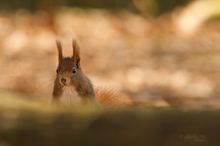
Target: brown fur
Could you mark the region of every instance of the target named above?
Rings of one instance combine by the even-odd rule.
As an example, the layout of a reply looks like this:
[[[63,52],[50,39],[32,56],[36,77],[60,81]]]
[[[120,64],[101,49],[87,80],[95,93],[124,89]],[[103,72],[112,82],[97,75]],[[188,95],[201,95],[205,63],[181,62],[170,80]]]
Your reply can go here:
[[[116,94],[115,92],[108,90],[104,90],[98,89],[95,91],[93,86],[90,80],[89,79],[83,72],[80,65],[80,54],[79,52],[80,48],[75,40],[74,39],[72,44],[73,50],[73,55],[70,57],[63,57],[62,52],[62,47],[61,43],[57,40],[58,58],[58,62],[57,73],[56,78],[54,82],[53,95],[53,101],[55,101],[59,102],[60,99],[63,93],[64,87],[65,86],[73,86],[78,94],[83,100],[84,101],[89,101],[94,103],[98,103],[98,102],[104,105],[130,105],[132,102],[130,98],[124,95]]]
[[[130,97],[126,96],[127,95],[121,94],[120,93],[107,89],[103,89],[99,88],[95,90],[96,95],[97,99],[102,105],[113,106],[124,106],[133,105],[133,102]]]

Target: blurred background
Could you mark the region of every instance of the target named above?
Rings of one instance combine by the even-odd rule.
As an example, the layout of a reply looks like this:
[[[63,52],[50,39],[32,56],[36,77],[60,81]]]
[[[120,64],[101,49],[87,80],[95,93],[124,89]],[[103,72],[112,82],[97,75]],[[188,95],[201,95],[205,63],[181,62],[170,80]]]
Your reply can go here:
[[[39,98],[48,101],[50,100],[57,63],[57,51],[55,42],[56,38],[62,41],[65,56],[71,55],[72,51],[71,47],[72,39],[76,38],[81,48],[82,67],[84,71],[90,78],[96,87],[109,89],[126,94],[136,100],[146,102],[153,106],[168,106],[172,105],[177,106],[187,105],[192,106],[205,105],[218,106],[220,102],[217,102],[220,95],[220,18],[220,0],[171,0],[167,1],[161,0],[112,0],[110,1],[102,0],[2,0],[0,2],[0,94],[18,94],[28,98]]]

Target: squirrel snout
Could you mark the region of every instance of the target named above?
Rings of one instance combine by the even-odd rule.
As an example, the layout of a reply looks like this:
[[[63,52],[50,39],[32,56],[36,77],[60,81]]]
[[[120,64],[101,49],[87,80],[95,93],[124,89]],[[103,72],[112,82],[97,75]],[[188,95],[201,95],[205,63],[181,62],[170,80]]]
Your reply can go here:
[[[66,79],[65,78],[61,78],[61,82],[64,84],[66,84]]]
[[[60,83],[65,86],[66,84],[67,86],[70,82],[71,81],[67,78],[63,77],[60,78]]]

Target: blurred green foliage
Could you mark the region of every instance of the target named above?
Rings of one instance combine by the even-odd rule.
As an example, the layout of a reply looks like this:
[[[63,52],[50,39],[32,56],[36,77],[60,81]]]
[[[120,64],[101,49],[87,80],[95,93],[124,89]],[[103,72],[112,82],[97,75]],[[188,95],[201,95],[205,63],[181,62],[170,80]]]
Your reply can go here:
[[[131,3],[130,0],[113,0],[109,1],[101,0],[62,0],[21,0],[13,0],[9,1],[5,0],[1,0],[0,3],[0,9],[3,10],[25,9],[29,10],[34,11],[41,8],[42,7],[44,7],[44,5],[49,5],[53,7],[67,6],[71,7],[75,6],[73,7],[91,8],[102,8],[113,9],[122,8],[126,8],[130,7]]]
[[[191,2],[193,0],[171,0],[167,1],[161,0],[154,0],[156,3],[158,8],[156,12],[156,15],[159,15],[163,13],[171,11],[175,8],[179,6],[184,6]]]
[[[0,9],[3,10],[8,10],[21,9],[36,10],[38,5],[39,1],[35,0],[13,0],[9,1],[5,0],[1,0],[0,3]]]
[[[182,7],[190,3],[193,0],[171,0],[167,1],[161,0],[132,0],[135,6],[142,14],[146,15],[159,16],[163,14],[171,11],[178,7]]]
[[[193,0],[171,0],[167,1],[161,0],[113,0],[109,1],[103,0],[53,0],[10,0],[12,1],[5,0],[1,0],[0,3],[0,9],[3,10],[10,11],[18,9],[26,9],[31,11],[35,11],[42,8],[52,7],[53,8],[64,6],[73,7],[90,8],[94,8],[113,9],[126,9],[131,11],[136,12],[140,11],[138,7],[134,4],[137,3],[145,4],[148,3],[155,4],[153,5],[144,5],[146,13],[150,13],[153,15],[159,15],[172,10],[176,7],[188,4],[188,3]],[[155,6],[156,11],[151,11],[151,10]]]

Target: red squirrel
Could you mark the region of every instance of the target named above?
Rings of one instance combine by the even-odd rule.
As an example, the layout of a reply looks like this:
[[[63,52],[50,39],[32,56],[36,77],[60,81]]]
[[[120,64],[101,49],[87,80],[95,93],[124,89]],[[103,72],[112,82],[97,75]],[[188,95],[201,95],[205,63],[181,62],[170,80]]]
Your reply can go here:
[[[105,89],[97,89],[95,90],[92,83],[88,77],[83,73],[80,63],[80,48],[76,41],[74,40],[73,39],[72,46],[73,53],[71,57],[63,57],[61,41],[56,41],[56,43],[58,51],[58,66],[56,72],[57,72],[56,77],[54,82],[53,93],[53,101],[59,102],[60,99],[64,90],[65,85],[66,86],[73,86],[78,95],[82,100],[83,101],[104,105],[130,105],[132,102],[130,98],[124,95],[121,95]]]

